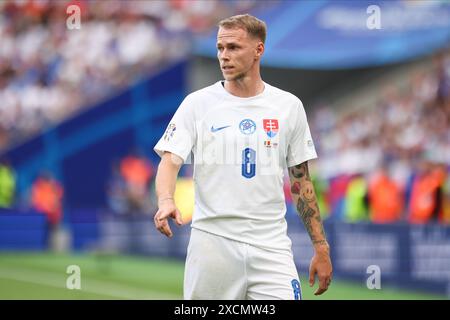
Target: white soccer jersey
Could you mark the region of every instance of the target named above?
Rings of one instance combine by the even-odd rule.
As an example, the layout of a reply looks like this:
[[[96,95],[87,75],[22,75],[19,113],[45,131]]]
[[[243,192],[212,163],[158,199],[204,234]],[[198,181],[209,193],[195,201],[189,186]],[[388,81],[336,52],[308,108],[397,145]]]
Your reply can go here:
[[[286,167],[290,167],[317,157],[302,103],[296,96],[265,83],[264,91],[257,96],[245,98],[238,97],[231,94],[224,88],[222,82],[219,81],[213,85],[192,93],[186,97],[176,112],[163,136],[153,149],[161,156],[165,150],[175,154],[188,163],[192,151],[194,166],[195,203],[192,223],[192,227],[234,240],[269,249],[291,249],[291,241],[287,236],[286,209],[283,188],[283,178]]]

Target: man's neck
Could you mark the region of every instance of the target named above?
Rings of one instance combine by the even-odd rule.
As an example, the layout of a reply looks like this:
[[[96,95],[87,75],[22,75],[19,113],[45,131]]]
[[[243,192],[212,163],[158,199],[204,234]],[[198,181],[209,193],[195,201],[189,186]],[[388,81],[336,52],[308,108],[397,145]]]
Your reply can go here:
[[[235,96],[244,98],[251,97],[258,95],[264,91],[264,84],[260,76],[254,79],[250,78],[245,78],[237,80],[229,81],[225,80],[224,84],[224,88],[230,93]]]

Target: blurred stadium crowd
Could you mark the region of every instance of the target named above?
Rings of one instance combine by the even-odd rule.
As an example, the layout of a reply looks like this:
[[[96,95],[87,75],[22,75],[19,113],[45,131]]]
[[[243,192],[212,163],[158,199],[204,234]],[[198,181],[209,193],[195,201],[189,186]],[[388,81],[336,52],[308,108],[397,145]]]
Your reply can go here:
[[[0,152],[47,128],[58,123],[119,90],[123,89],[167,63],[181,58],[189,52],[190,37],[198,33],[206,32],[216,23],[218,14],[243,12],[256,5],[256,1],[190,1],[189,5],[184,0],[111,2],[105,1],[76,1],[82,7],[83,25],[75,37],[67,37],[65,9],[69,2],[31,1],[11,1],[0,1]],[[377,223],[405,222],[416,223],[450,223],[450,55],[437,56],[434,69],[426,73],[413,75],[408,88],[400,90],[391,85],[379,93],[379,104],[350,113],[337,112],[332,105],[318,105],[309,116],[311,129],[320,160],[313,162],[313,171],[322,214],[326,218],[351,222],[370,221]],[[128,155],[112,165],[111,178],[107,191],[110,209],[116,213],[133,212],[153,213],[155,206],[151,202],[155,167],[139,155]],[[31,188],[29,205],[44,213],[57,224],[61,219],[65,188],[46,172],[36,180]],[[16,206],[15,182],[17,174],[13,165],[4,160],[0,164],[0,209]],[[295,212],[290,196],[289,185],[286,181],[286,195],[290,213]],[[190,194],[189,187],[181,176],[184,191]]]
[[[440,53],[433,58],[433,68],[425,72],[414,73],[405,88],[398,88],[395,83],[390,83],[380,92],[377,104],[370,107],[360,108],[344,114],[336,114],[332,105],[318,106],[311,118],[311,126],[319,157],[317,174],[326,183],[325,192],[328,207],[324,207],[324,211],[348,221],[355,221],[371,219],[376,222],[391,222],[404,219],[413,222],[422,223],[434,220],[450,223],[450,109],[450,54]]]
[[[218,20],[218,15],[227,12],[231,14],[245,11],[255,5],[255,0],[235,1],[191,1],[179,0],[157,1],[93,1],[8,0],[0,2],[0,102],[0,151],[38,132],[50,125],[55,124],[119,90],[165,64],[185,56],[189,51],[192,35],[207,31]],[[71,4],[76,4],[81,8],[82,28],[74,32],[66,28],[66,8]]]

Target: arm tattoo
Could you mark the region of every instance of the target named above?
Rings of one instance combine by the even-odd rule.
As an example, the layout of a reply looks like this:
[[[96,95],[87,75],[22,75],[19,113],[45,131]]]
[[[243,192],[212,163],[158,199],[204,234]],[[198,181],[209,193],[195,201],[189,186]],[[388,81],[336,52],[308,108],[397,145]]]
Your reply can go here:
[[[296,207],[298,212],[313,243],[314,244],[326,244],[326,238],[321,219],[313,184],[310,178],[307,161],[301,164],[290,168],[289,171],[291,178],[291,190],[293,198],[297,203]]]
[[[299,178],[303,178],[306,174],[309,178],[309,174],[307,165],[304,164],[306,163],[303,163],[296,166],[292,167],[291,166],[290,172],[293,177],[299,179]]]

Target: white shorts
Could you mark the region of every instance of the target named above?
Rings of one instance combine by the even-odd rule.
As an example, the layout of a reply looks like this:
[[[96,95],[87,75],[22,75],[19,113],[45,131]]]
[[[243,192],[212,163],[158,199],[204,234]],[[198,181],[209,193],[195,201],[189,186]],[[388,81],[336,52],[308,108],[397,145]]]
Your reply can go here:
[[[301,288],[297,271],[291,251],[279,251],[262,249],[248,244],[232,240],[193,228],[188,247],[184,278],[184,299],[189,300],[193,299],[240,300],[267,300],[271,299],[294,300],[302,300]]]

